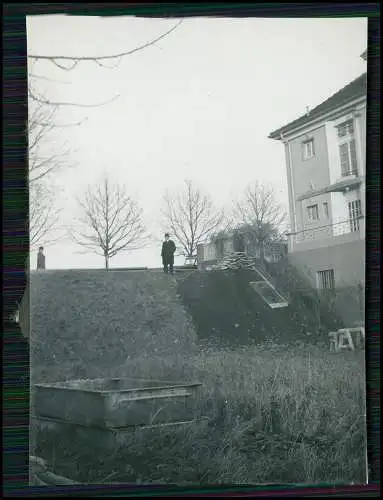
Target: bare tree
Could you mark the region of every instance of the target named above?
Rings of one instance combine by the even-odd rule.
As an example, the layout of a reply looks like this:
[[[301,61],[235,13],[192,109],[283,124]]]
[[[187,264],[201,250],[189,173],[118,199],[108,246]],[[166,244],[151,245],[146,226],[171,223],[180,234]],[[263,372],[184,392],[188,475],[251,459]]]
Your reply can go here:
[[[85,120],[75,123],[61,124],[56,120],[58,109],[63,106],[71,106],[84,108],[91,107],[99,107],[110,103],[120,96],[117,95],[108,100],[96,103],[57,102],[51,100],[37,90],[35,83],[38,79],[62,83],[71,83],[69,82],[57,82],[35,72],[36,61],[47,60],[64,71],[71,71],[79,64],[87,61],[95,63],[101,67],[110,69],[117,66],[124,57],[154,45],[177,28],[182,21],[181,19],[175,26],[153,39],[135,48],[118,53],[94,57],[84,56],[78,57],[32,54],[27,55],[30,62],[29,72],[28,101],[28,123],[26,129],[28,135],[30,206],[29,228],[30,232],[30,243],[32,248],[41,243],[45,244],[52,239],[50,234],[57,224],[60,211],[56,209],[54,204],[55,198],[52,194],[51,185],[48,189],[48,177],[63,167],[70,164],[66,161],[70,152],[62,145],[57,149],[57,141],[53,140],[53,133],[59,128],[78,126]],[[114,62],[112,66],[105,64],[108,60]]]
[[[254,243],[258,246],[260,254],[260,261],[264,260],[265,245],[271,242],[279,239],[284,230],[287,219],[287,214],[279,202],[272,187],[256,182],[247,186],[244,191],[242,198],[238,201],[234,203],[233,216],[235,223],[234,231],[240,234],[245,235]]]
[[[60,239],[59,235],[56,231],[61,211],[55,204],[55,194],[54,190],[50,190],[45,183],[41,182],[30,183],[29,190],[29,223],[30,247],[33,251],[40,245],[46,245]]]
[[[33,93],[33,82],[30,80],[29,87],[28,118],[27,132],[28,136],[29,176],[29,184],[45,180],[51,174],[62,168],[70,165],[68,159],[70,151],[64,142],[58,145],[58,137],[57,130],[63,128],[77,126],[81,125],[82,121],[68,124],[60,123],[57,119],[58,106],[48,106],[43,102],[39,102],[30,98]]]
[[[77,200],[81,214],[77,221],[79,228],[70,230],[70,236],[79,245],[84,248],[85,252],[90,251],[104,257],[105,269],[109,269],[109,260],[120,252],[134,250],[142,247],[147,243],[148,235],[143,223],[143,212],[136,202],[127,193],[126,187],[121,184],[111,182],[105,175],[101,182],[88,187],[82,199]]]
[[[198,244],[206,240],[210,235],[224,224],[225,218],[223,210],[216,209],[209,195],[202,193],[190,180],[186,180],[184,184],[184,188],[178,192],[172,193],[167,192],[164,197],[164,208],[162,211],[164,228],[169,229],[182,248],[183,254],[187,257],[191,257],[195,255]]]
[[[33,81],[29,81],[28,119],[27,128],[28,139],[29,193],[29,223],[30,245],[31,249],[35,249],[39,245],[45,245],[58,239],[58,234],[54,235],[61,211],[57,208],[57,197],[52,180],[53,174],[61,169],[74,165],[68,161],[70,151],[64,143],[59,144],[57,130],[63,127],[80,125],[80,123],[63,124],[58,122],[56,118],[58,109],[56,105],[50,107],[30,99],[33,87]]]

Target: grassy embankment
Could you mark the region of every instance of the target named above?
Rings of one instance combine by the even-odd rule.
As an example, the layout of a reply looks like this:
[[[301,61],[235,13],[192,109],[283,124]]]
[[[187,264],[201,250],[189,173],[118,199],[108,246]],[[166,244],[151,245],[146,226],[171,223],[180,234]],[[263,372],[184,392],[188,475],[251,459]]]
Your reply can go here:
[[[36,453],[45,458],[56,473],[84,482],[107,481],[185,483],[346,482],[365,482],[365,373],[363,352],[331,355],[325,348],[290,344],[277,345],[265,342],[256,346],[229,349],[198,347],[196,334],[190,318],[183,308],[174,282],[161,275],[102,273],[77,273],[73,272],[32,276],[32,376],[35,381],[102,376],[126,376],[172,380],[199,381],[203,383],[196,406],[196,413],[210,418],[208,425],[153,432],[150,439],[140,434],[133,435],[130,445],[107,455],[96,455],[90,447],[74,443],[62,437],[45,436],[40,439]]]

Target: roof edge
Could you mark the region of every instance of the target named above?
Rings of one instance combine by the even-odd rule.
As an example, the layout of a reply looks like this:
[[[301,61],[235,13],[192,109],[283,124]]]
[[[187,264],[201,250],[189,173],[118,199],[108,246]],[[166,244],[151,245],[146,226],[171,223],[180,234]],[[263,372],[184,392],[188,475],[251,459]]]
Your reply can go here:
[[[320,107],[328,101],[334,98],[343,91],[368,75],[366,71],[354,80],[328,98],[311,110],[313,116],[310,120],[310,117],[306,115],[302,115],[296,119],[281,127],[269,133],[268,138],[273,139],[280,140],[280,135],[286,133],[296,133],[299,129],[307,127],[308,124],[315,123],[315,121],[319,121],[324,116],[331,114],[353,102],[366,97],[366,93],[360,91],[351,96],[348,96],[330,109],[325,109],[316,111],[316,109]],[[308,120],[305,120],[306,116]]]
[[[335,107],[331,111],[323,112],[317,115],[301,124],[300,124],[295,127],[289,128],[288,125],[284,127],[281,127],[270,133],[267,138],[277,140],[281,140],[281,135],[287,134],[286,136],[295,134],[311,125],[321,121],[324,117],[328,116],[330,117],[335,114],[339,113],[343,108],[347,109],[347,106],[350,106],[355,103],[355,104],[365,99],[364,94],[353,99],[343,103]]]

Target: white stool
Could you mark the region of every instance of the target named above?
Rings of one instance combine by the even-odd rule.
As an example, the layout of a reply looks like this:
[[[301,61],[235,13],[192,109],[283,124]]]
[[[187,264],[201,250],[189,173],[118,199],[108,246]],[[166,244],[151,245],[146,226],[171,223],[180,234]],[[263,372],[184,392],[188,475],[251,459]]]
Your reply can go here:
[[[351,349],[353,352],[355,349],[354,343],[352,338],[351,329],[346,328],[344,329],[339,329],[338,332],[338,343],[337,350],[340,351],[346,349]]]

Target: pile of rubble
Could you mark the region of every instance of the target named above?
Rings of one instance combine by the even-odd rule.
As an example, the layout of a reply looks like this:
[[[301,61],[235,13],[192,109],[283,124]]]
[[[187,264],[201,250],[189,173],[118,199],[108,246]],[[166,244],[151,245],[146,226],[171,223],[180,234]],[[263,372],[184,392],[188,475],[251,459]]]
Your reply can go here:
[[[233,252],[224,257],[220,262],[211,267],[212,269],[219,270],[232,270],[245,269],[254,270],[255,266],[254,259],[250,258],[243,252]]]

